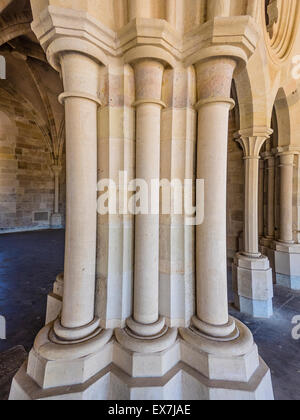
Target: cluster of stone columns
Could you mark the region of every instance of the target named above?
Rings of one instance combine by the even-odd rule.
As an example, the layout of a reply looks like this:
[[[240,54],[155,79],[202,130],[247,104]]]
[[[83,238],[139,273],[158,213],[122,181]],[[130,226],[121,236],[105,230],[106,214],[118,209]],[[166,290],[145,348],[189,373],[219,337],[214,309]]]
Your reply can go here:
[[[102,50],[86,39],[59,35],[46,41],[48,57],[62,75],[64,90],[59,99],[65,105],[66,123],[66,156],[67,196],[65,264],[62,306],[61,313],[40,332],[36,339],[28,361],[14,379],[10,399],[75,398],[94,399],[273,399],[270,371],[260,358],[251,333],[245,325],[229,316],[228,305],[226,239],[226,202],[229,111],[236,105],[230,96],[235,69],[241,57],[247,58],[243,47],[236,58],[237,47],[220,46],[201,50],[200,58],[194,58],[189,69],[160,47],[134,47],[122,60],[116,57],[108,59]],[[129,315],[124,319],[103,319],[101,315],[109,303],[102,298],[108,289],[115,291],[115,298],[119,299],[119,290],[111,284],[115,279],[109,275],[99,279],[96,273],[105,273],[106,268],[98,265],[113,264],[112,250],[98,235],[104,231],[97,221],[97,181],[105,165],[122,170],[126,164],[118,157],[106,153],[116,139],[110,133],[129,123],[124,117],[124,103],[129,97],[136,96],[129,106],[135,114],[135,150],[129,159],[134,167],[135,177],[150,183],[161,178],[161,161],[170,159],[162,145],[162,138],[186,143],[185,132],[174,117],[169,127],[173,135],[165,136],[167,115],[164,91],[170,66],[177,75],[175,83],[182,83],[180,93],[187,85],[188,74],[194,73],[196,84],[190,84],[195,100],[181,105],[180,116],[185,112],[186,125],[195,124],[189,133],[195,133],[195,139],[188,139],[196,149],[196,157],[192,152],[179,154],[182,149],[177,143],[176,161],[189,172],[195,158],[197,179],[204,179],[204,221],[191,232],[196,232],[193,284],[185,298],[191,302],[184,319],[176,319],[169,311],[169,317],[162,316],[174,295],[184,288],[180,283],[185,277],[178,277],[178,285],[174,280],[169,294],[162,285],[161,265],[162,244],[170,249],[170,239],[161,236],[159,214],[135,214],[135,228],[132,237],[134,253],[132,260],[132,287],[128,287]],[[245,251],[237,261],[237,270],[252,268],[253,259],[268,276],[269,268],[258,250],[258,152],[270,132],[253,129],[250,133],[240,132],[244,144],[247,191],[245,206],[247,215]],[[112,123],[106,125],[109,133],[100,133],[105,115],[100,98],[105,90],[110,92],[109,101],[119,106]],[[230,14],[230,1],[211,1],[209,11],[211,19],[218,15],[224,17]],[[129,66],[135,77],[124,90],[118,75],[122,66]],[[101,75],[105,65],[116,70],[103,86]],[[183,234],[177,250],[188,246],[184,230],[177,229]],[[150,200],[160,207],[159,189]],[[195,119],[190,117],[192,106],[198,117],[197,134]],[[122,243],[115,242],[117,258]],[[102,140],[110,139],[106,149]],[[186,218],[181,216],[179,224],[184,224]],[[123,285],[124,281],[120,272],[119,284]],[[241,292],[236,295],[248,299]],[[130,95],[123,92],[131,89]],[[108,261],[101,254],[108,255]]]

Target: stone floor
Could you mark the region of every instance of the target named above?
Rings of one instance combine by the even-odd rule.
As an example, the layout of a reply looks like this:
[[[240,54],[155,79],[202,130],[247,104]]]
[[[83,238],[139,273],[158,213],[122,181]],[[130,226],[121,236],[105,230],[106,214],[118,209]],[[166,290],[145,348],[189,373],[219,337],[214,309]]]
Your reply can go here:
[[[29,352],[35,336],[44,324],[47,293],[51,290],[56,275],[62,271],[63,267],[64,245],[64,231],[42,231],[38,232],[0,235],[0,315],[5,316],[7,324],[7,340],[0,340],[0,352],[7,352],[0,355],[0,400],[7,398],[7,392],[11,378],[15,369],[23,362],[25,353],[21,346]],[[292,339],[292,320],[295,315],[300,315],[300,293],[295,292],[276,286],[274,303],[275,309],[274,316],[269,320],[254,319],[240,314],[230,305],[230,312],[247,324],[254,334],[261,355],[270,367],[272,372],[276,400],[300,400],[300,342]]]
[[[64,249],[64,231],[55,230],[51,231],[45,231],[0,235],[0,314],[6,318],[7,340],[0,340],[0,353],[21,344],[28,352],[32,346],[34,338],[45,322],[45,313],[47,295],[52,288],[56,275],[63,271]]]
[[[275,296],[273,301],[274,307],[274,314],[272,318],[268,319],[254,319],[250,316],[239,313],[230,303],[230,314],[244,322],[253,333],[255,341],[258,346],[260,355],[270,367],[272,375],[274,392],[276,400],[300,400],[300,340],[296,341],[292,336],[292,331],[295,326],[291,323],[295,316],[300,316],[300,292],[296,292],[276,285],[274,292]],[[233,301],[231,294],[231,272],[228,276],[229,282],[229,300]]]

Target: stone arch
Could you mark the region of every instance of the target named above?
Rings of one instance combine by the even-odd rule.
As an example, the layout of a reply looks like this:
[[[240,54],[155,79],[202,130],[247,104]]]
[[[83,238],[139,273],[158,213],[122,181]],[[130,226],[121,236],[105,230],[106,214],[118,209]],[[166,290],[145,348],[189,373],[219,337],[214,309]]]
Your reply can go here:
[[[42,134],[44,140],[47,147],[51,153],[51,157],[53,158],[53,153],[51,139],[50,131],[49,130],[42,118],[29,101],[23,96],[17,92],[11,84],[7,81],[5,81],[5,86],[4,84],[0,84],[0,88],[4,89],[9,95],[13,97],[18,99],[23,105],[32,115],[32,117],[35,122],[37,126],[40,130]]]
[[[287,96],[284,88],[279,88],[274,104],[274,106],[276,117],[277,126],[278,134],[278,146],[280,147],[285,146],[289,146],[291,143],[291,121],[290,108],[288,102]]]
[[[264,70],[264,51],[258,50],[255,56],[249,62],[247,66],[236,72],[234,78],[240,112],[240,126],[241,130],[256,127],[270,127],[270,116],[268,110],[268,81],[266,72]]]
[[[4,21],[0,27],[0,46],[10,41],[11,40],[30,32],[31,32],[31,26],[32,18],[31,13],[23,13],[16,16],[11,17],[7,20]]]

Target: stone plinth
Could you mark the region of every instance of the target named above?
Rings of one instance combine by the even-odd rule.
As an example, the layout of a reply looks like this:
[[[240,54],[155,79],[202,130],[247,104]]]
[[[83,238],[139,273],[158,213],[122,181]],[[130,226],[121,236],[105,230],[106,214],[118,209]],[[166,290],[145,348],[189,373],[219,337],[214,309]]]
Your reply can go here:
[[[282,286],[287,287],[293,290],[300,290],[300,244],[286,244],[277,242],[275,250],[275,260],[276,280],[277,284]]]
[[[233,288],[235,296],[235,305],[240,311],[258,318],[270,318],[273,314],[273,307],[272,303],[273,293],[273,283],[272,270],[268,258],[264,256],[257,258],[252,258],[245,256],[242,254],[238,254],[235,259],[233,266]]]

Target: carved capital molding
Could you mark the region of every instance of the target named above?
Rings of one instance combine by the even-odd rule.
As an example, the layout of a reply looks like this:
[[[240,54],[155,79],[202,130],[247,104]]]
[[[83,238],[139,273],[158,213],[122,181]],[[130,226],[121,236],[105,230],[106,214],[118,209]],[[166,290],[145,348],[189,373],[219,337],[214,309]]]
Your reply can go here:
[[[166,20],[154,19],[136,18],[118,31],[113,31],[84,11],[78,11],[49,5],[32,23],[32,29],[47,55],[48,60],[55,69],[59,70],[59,54],[68,51],[76,51],[85,54],[106,65],[115,60],[129,63],[135,60],[147,57],[157,59],[173,67],[183,64],[187,67],[210,57],[226,56],[231,57],[242,63],[246,63],[255,51],[259,37],[258,27],[253,17],[249,16],[216,17],[212,20],[198,26],[183,36],[172,27]]]
[[[265,127],[255,127],[255,128],[243,130],[239,131],[236,135],[236,141],[242,146],[244,153],[244,159],[260,159],[260,155],[261,149],[266,140],[270,137],[273,132],[273,130],[269,128]]]

